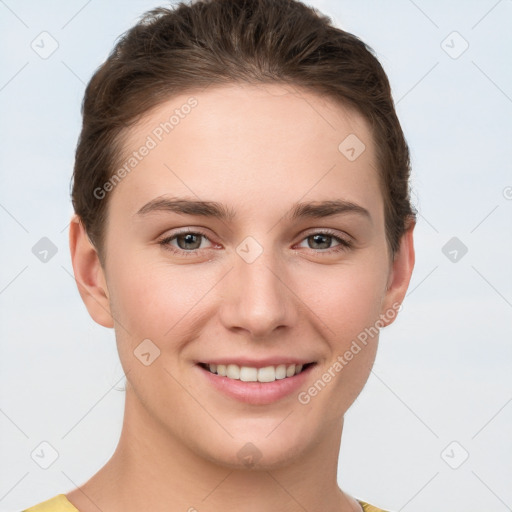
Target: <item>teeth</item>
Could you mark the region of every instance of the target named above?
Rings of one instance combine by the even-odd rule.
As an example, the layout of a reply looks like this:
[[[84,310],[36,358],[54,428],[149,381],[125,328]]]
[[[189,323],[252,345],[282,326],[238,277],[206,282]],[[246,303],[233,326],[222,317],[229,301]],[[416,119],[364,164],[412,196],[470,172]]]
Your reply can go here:
[[[295,364],[291,364],[293,365],[288,366],[286,370],[286,376],[289,377],[293,376],[295,373]]]
[[[239,378],[241,381],[250,382],[254,382],[258,381],[259,377],[259,371],[255,368],[245,367],[241,367],[240,370],[239,374]]]
[[[269,366],[261,368],[248,367],[244,366],[241,367],[235,364],[224,365],[220,364],[208,364],[210,372],[236,380],[240,380],[246,382],[260,382],[264,383],[291,377],[301,372],[304,366],[292,364],[288,365],[283,364],[275,366]]]
[[[272,366],[267,366],[269,367],[264,367],[257,370],[257,380],[260,382],[272,382],[276,380],[276,369]]]
[[[227,364],[226,375],[227,377],[232,379],[239,380],[240,378],[240,367],[237,365],[233,364],[229,364],[228,366]]]
[[[286,365],[282,364],[282,365],[277,366],[275,370],[275,378],[278,379],[284,379],[286,376]]]

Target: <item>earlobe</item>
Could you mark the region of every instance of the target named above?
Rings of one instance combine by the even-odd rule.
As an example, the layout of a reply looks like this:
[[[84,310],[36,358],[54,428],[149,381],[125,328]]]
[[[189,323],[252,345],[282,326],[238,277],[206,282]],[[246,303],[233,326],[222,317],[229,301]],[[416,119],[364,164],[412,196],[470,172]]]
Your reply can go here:
[[[382,303],[381,315],[381,319],[384,326],[391,324],[394,320],[407,292],[415,262],[415,255],[413,237],[413,231],[415,226],[415,222],[411,221],[406,231],[402,236],[399,248],[392,263],[386,290]]]
[[[101,265],[97,251],[88,238],[86,231],[79,217],[75,213],[70,221],[69,238],[70,250],[75,280],[77,284],[80,295],[88,311],[93,320],[104,327],[115,327],[110,309],[108,290],[103,269]]]

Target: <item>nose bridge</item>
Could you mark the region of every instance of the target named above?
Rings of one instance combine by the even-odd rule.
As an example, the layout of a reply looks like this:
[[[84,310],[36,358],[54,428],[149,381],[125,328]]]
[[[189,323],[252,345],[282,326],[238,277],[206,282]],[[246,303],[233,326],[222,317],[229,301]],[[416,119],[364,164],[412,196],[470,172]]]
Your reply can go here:
[[[289,324],[292,320],[292,306],[287,288],[280,279],[284,277],[281,263],[269,245],[265,247],[252,237],[247,237],[236,248],[234,267],[230,277],[230,297],[226,298],[223,310],[223,320],[227,328],[242,328],[250,332],[252,336],[257,337],[269,336],[273,330],[280,326]]]

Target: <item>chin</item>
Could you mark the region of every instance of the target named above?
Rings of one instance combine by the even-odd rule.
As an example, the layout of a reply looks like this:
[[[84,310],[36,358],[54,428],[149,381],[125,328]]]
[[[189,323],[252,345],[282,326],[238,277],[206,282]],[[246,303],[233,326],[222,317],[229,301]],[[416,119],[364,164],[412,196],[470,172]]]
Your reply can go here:
[[[288,419],[281,418],[277,421],[273,421],[273,429],[255,429],[245,428],[240,434],[233,437],[223,436],[222,440],[211,440],[207,446],[202,446],[201,455],[208,460],[215,464],[238,470],[244,469],[251,470],[273,470],[290,465],[310,448],[311,441],[314,437],[311,432],[307,433],[296,429],[291,429],[284,426]]]

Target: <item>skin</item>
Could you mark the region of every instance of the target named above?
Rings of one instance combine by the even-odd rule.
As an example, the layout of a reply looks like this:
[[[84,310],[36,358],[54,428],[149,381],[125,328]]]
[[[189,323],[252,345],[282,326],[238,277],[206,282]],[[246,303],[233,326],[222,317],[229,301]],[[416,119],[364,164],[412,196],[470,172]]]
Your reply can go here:
[[[360,505],[337,485],[337,467],[344,415],[366,383],[376,355],[378,334],[307,404],[300,404],[295,393],[267,406],[246,404],[225,396],[211,386],[194,363],[218,357],[263,357],[289,354],[316,362],[302,391],[319,379],[360,334],[404,299],[414,265],[413,222],[408,229],[394,258],[390,255],[385,237],[383,197],[379,185],[374,145],[368,124],[359,113],[310,92],[277,84],[270,86],[228,85],[193,93],[199,104],[106,196],[109,206],[105,242],[106,257],[103,266],[76,215],[70,226],[70,246],[74,271],[80,294],[92,318],[105,327],[114,327],[120,359],[127,378],[125,416],[120,440],[112,459],[85,484],[66,495],[80,511],[205,511],[361,511]],[[138,210],[148,202],[166,195],[221,202],[236,213],[233,219],[227,221],[162,211],[139,216]],[[368,210],[370,218],[353,212],[325,218],[289,219],[286,215],[295,202],[331,200],[347,200]],[[124,145],[128,153],[140,147],[154,128],[193,94],[177,96],[153,110],[128,132]],[[187,246],[175,238],[169,245],[195,254],[188,257],[174,254],[158,242],[181,228],[206,234]],[[337,148],[349,134],[356,134],[367,148],[355,161],[349,161]],[[149,339],[160,349],[160,356],[147,367],[132,353],[143,339]],[[235,249],[250,235],[264,250],[251,264],[244,260]],[[310,236],[327,228],[354,243],[351,248],[336,252],[340,242],[333,238],[318,242]],[[250,469],[237,454],[250,441],[261,455]]]

